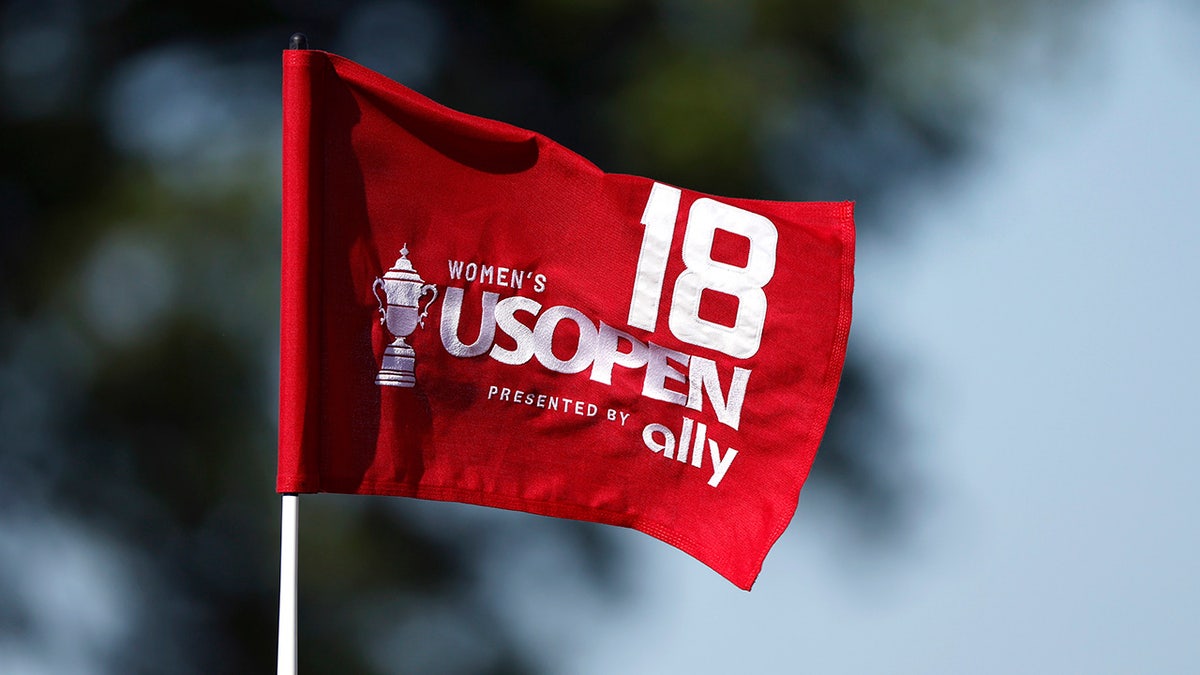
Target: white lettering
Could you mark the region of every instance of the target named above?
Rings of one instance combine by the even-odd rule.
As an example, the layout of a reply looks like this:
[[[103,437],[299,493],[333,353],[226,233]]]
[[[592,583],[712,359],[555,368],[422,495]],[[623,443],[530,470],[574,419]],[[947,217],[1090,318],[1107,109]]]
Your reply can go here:
[[[534,353],[533,331],[515,318],[515,312],[524,311],[536,316],[541,308],[540,303],[522,296],[511,296],[497,303],[494,310],[497,327],[516,341],[516,348],[512,350],[506,349],[497,344],[493,344],[490,354],[493,359],[511,365],[520,365],[528,362]]]
[[[740,416],[747,383],[751,371],[744,368],[734,367],[728,397],[723,396],[715,362],[709,359],[694,356],[690,358],[688,379],[689,389],[686,407],[699,411],[702,407],[702,391],[707,393],[718,421],[737,431],[740,421]]]
[[[460,341],[458,331],[461,313],[463,289],[448,286],[443,304],[440,327],[440,333],[443,344],[449,354],[462,358],[474,357],[485,353],[493,343],[496,324],[494,315],[498,294],[490,292],[483,293],[481,322],[478,337],[472,344],[467,345]]]
[[[688,458],[688,449],[691,442],[694,422],[691,418],[683,418],[683,426],[680,434],[678,443],[679,451],[676,459],[681,462],[686,462]]]
[[[774,224],[764,216],[707,198],[699,198],[690,206],[681,253],[685,269],[677,276],[668,313],[669,328],[675,337],[690,344],[717,350],[736,358],[749,358],[759,350],[768,303],[763,288],[774,275],[778,234]],[[651,189],[641,221],[645,227],[630,302],[628,325],[652,332],[656,329],[662,290],[680,202],[679,189],[655,183]],[[705,290],[735,297],[738,302],[733,326],[700,318],[700,307]],[[751,247],[745,267],[713,259],[713,246],[717,230],[745,238]]]
[[[613,365],[619,365],[633,369],[647,365],[648,348],[633,336],[601,322],[596,340],[594,364],[589,379],[611,386],[611,377]],[[621,351],[618,344],[623,341],[629,344],[629,352]]]
[[[725,475],[729,467],[738,451],[730,447],[722,458],[719,447],[716,442],[710,439],[709,441],[710,453],[713,466],[713,473],[708,483],[711,487],[717,487]]]
[[[641,219],[645,231],[639,255],[627,322],[631,326],[653,332],[657,322],[661,293],[681,197],[681,190],[654,182]]]
[[[642,432],[643,443],[654,453],[661,453],[665,458],[672,459],[686,466],[689,462],[689,442],[692,442],[690,466],[697,468],[703,468],[705,443],[707,441],[712,472],[707,484],[717,488],[727,473],[738,451],[731,447],[723,455],[716,440],[706,438],[707,426],[684,416],[677,445],[675,434],[667,427],[661,424],[653,423],[646,425]],[[657,440],[660,435],[662,440]]]
[[[733,366],[727,390],[723,389],[717,363],[711,359],[685,354],[652,342],[644,343],[632,335],[601,322],[597,325],[579,310],[562,305],[545,308],[533,299],[522,296],[511,296],[501,299],[498,293],[487,291],[481,293],[479,330],[473,342],[466,344],[460,336],[464,289],[449,286],[445,291],[440,321],[440,336],[447,353],[460,358],[471,358],[487,353],[496,361],[510,365],[524,365],[534,358],[549,371],[572,374],[591,368],[588,379],[611,387],[614,367],[619,366],[633,370],[644,368],[641,395],[701,412],[706,398],[717,421],[733,429],[738,429],[751,370]],[[562,359],[553,351],[554,338],[560,323],[565,320],[575,322],[579,336],[568,358]],[[512,340],[514,347],[510,348],[495,341],[497,328]],[[517,319],[518,312],[526,312],[537,320]],[[465,275],[477,274],[468,263],[463,269]],[[547,402],[551,409],[556,409],[558,401],[551,397]],[[567,410],[574,401],[565,398],[561,402]],[[685,450],[695,444],[684,442],[680,447]]]
[[[706,438],[707,425],[702,422],[696,422],[696,435],[692,450],[691,462],[692,466],[699,468],[702,464],[704,449],[704,442]]]
[[[642,394],[650,398],[680,405],[685,405],[687,398],[684,394],[668,389],[664,385],[667,380],[685,383],[687,378],[683,373],[670,366],[668,361],[674,361],[685,366],[688,364],[689,356],[673,350],[663,347],[651,342],[648,349],[646,372]]]
[[[644,443],[652,452],[657,453],[662,452],[664,457],[669,458],[673,458],[675,443],[675,438],[671,431],[664,425],[654,423],[646,426],[643,430],[642,435]],[[663,440],[661,443],[654,440],[654,434],[662,434]]]
[[[552,371],[563,373],[579,373],[592,364],[596,346],[597,336],[596,329],[590,320],[578,310],[564,306],[555,306],[546,310],[538,320],[533,333],[534,345],[534,352],[539,362]],[[554,331],[560,321],[565,319],[572,321],[578,326],[579,338],[573,355],[567,360],[560,360],[553,352],[552,348]]]

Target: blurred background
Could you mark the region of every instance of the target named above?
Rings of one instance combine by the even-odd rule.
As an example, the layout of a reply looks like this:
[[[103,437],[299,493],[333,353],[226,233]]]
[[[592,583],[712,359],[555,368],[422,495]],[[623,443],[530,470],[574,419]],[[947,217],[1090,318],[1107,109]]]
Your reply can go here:
[[[855,318],[847,367],[828,433],[792,525],[771,553],[753,593],[743,593],[688,556],[636,532],[452,504],[323,495],[301,499],[300,660],[302,673],[827,673],[1196,672],[1200,667],[1200,534],[1196,525],[1200,361],[1195,352],[1200,235],[1193,209],[1200,166],[1200,5],[1182,0],[1084,2],[548,0],[510,2],[7,0],[0,9],[0,673],[271,673],[277,620],[279,503],[274,491],[278,302],[280,53],[293,31],[458,109],[543,132],[613,172],[633,173],[718,194],[771,199],[856,200],[859,241]]]

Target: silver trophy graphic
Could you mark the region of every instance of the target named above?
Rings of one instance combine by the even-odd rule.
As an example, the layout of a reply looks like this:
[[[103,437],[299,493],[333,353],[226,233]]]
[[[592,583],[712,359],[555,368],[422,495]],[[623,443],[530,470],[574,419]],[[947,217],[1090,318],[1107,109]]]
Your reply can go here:
[[[374,381],[378,385],[412,387],[416,384],[415,369],[415,351],[405,340],[419,325],[423,327],[429,308],[438,296],[438,289],[432,284],[427,284],[415,270],[407,257],[409,251],[406,245],[400,250],[400,256],[382,278],[376,278],[372,288],[373,293],[379,304],[380,321],[395,339],[385,348],[381,368]],[[428,291],[432,291],[432,296],[423,309],[419,309],[419,301]]]

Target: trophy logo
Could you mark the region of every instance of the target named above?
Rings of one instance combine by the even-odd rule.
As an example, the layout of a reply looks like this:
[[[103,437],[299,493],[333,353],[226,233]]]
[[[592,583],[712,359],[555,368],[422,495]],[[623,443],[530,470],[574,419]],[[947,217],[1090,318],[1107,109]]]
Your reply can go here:
[[[381,316],[380,322],[395,339],[384,350],[381,368],[375,378],[375,384],[383,386],[412,387],[416,384],[415,369],[415,351],[405,340],[419,325],[423,327],[429,308],[439,295],[436,286],[426,283],[415,270],[407,257],[409,252],[406,243],[400,252],[400,256],[382,278],[376,278],[371,290],[378,303]],[[419,306],[420,300],[428,291],[432,291],[432,296],[422,310]]]

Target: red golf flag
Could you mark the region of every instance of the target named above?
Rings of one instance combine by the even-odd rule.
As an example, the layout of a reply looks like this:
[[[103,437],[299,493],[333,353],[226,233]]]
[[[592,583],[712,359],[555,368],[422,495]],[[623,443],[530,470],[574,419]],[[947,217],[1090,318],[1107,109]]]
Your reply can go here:
[[[784,203],[712,197],[633,176],[608,174],[540,134],[449,110],[358,64],[322,51],[284,51],[284,129],[279,492],[381,494],[463,502],[630,527],[654,536],[692,555],[744,589],[751,588],[767,552],[789,523],[827,422],[841,373],[851,314],[854,237],[851,203]]]

